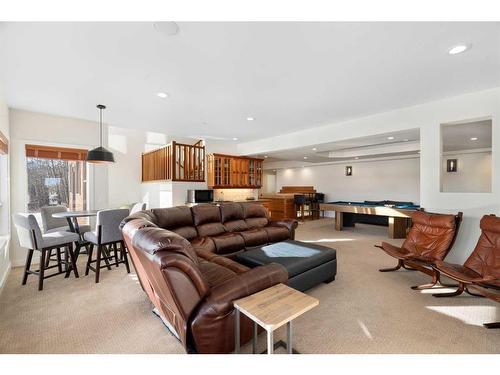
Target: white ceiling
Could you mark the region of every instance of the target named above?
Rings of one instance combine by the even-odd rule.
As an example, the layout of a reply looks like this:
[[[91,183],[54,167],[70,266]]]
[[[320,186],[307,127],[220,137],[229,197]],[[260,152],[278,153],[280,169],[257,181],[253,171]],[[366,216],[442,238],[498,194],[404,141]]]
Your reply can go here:
[[[277,135],[323,124],[411,105],[500,85],[500,23],[459,22],[455,23],[258,23],[179,23],[180,33],[170,37],[156,31],[150,23],[3,23],[0,28],[2,79],[7,102],[11,107],[92,120],[97,118],[96,103],[107,104],[104,120],[113,125],[159,131],[178,136],[208,136],[247,141]],[[451,57],[446,50],[457,43],[472,43],[472,50]],[[170,98],[160,99],[155,95],[159,91],[168,93]],[[247,116],[256,117],[254,122],[246,121]]]
[[[465,150],[484,149],[491,149],[492,145],[492,120],[483,120],[481,121],[475,121],[457,124],[443,124],[442,131],[443,151],[448,152]],[[477,138],[477,140],[471,140],[471,138]]]
[[[387,133],[321,144],[309,147],[302,147],[290,149],[264,154],[259,154],[254,156],[265,158],[267,162],[282,161],[297,161],[307,163],[319,163],[337,161],[352,160],[356,158],[361,159],[392,156],[415,155],[420,148],[419,142],[420,138],[419,129],[410,129],[405,131]],[[394,139],[387,139],[390,137]]]

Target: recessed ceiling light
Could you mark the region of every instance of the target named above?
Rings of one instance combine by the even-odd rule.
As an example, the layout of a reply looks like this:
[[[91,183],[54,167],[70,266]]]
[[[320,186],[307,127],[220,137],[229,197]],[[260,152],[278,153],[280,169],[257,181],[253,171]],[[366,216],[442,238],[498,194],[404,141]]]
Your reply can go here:
[[[360,157],[355,157],[356,160],[360,159],[358,158]]]
[[[168,94],[164,92],[158,92],[157,95],[158,97],[163,98],[167,98],[168,96]]]
[[[453,55],[459,54],[464,52],[470,48],[470,45],[460,44],[452,47],[448,50],[448,54]]]
[[[266,155],[264,155],[264,158],[268,158],[268,156]]]
[[[394,137],[392,136],[387,137],[388,140],[394,140]]]
[[[315,147],[311,149],[314,151],[316,151],[318,149]]]
[[[254,121],[254,117],[250,117],[250,116],[245,119],[248,121]]]
[[[476,141],[479,139],[476,137],[471,137],[470,140],[472,141]]]
[[[232,139],[233,141],[237,141],[239,139],[237,137],[233,137]]]
[[[174,22],[169,21],[163,22],[154,22],[153,24],[153,28],[158,32],[167,36],[173,36],[179,33],[179,26]]]
[[[304,156],[304,160],[305,160],[309,157],[306,156]]]

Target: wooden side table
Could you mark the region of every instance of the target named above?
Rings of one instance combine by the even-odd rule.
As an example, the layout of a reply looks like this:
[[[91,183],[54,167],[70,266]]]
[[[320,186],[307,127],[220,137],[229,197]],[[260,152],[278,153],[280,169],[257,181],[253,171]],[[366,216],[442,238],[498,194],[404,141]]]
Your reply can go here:
[[[250,296],[234,301],[235,312],[235,353],[239,353],[240,349],[240,313],[242,313],[253,321],[253,353],[256,354],[257,340],[257,325],[259,325],[267,331],[267,353],[272,354],[275,348],[282,346],[286,348],[289,354],[299,353],[292,348],[292,320],[320,304],[319,300],[287,286],[283,284],[277,284],[277,285],[261,291]],[[275,344],[273,340],[273,331],[287,323],[287,344],[280,340]]]

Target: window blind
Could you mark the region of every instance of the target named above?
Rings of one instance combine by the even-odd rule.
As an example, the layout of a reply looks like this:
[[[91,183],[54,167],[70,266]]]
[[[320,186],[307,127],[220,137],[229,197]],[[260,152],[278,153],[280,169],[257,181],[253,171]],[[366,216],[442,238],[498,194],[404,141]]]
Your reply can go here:
[[[0,154],[7,154],[8,152],[8,141],[7,139],[1,131],[0,134]]]
[[[33,145],[27,144],[25,148],[27,157],[43,158],[52,159],[68,160],[85,161],[87,156],[87,150],[83,149],[57,147],[49,146]]]

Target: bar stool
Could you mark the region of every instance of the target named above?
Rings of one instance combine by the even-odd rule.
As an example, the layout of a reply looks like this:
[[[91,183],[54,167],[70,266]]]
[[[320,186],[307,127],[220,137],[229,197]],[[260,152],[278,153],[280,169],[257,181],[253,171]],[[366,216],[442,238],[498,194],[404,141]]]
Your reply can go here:
[[[305,211],[309,211],[309,216],[310,214],[310,205],[307,204],[306,196],[302,194],[297,194],[295,195],[294,196],[294,204],[296,212],[300,212],[300,217],[302,221],[304,221],[305,213]]]
[[[41,207],[40,211],[42,220],[42,224],[44,233],[50,233],[58,231],[63,231],[72,232],[69,226],[67,219],[63,218],[54,218],[52,214],[63,212],[68,212],[68,207],[61,205],[56,205],[52,206],[47,206]],[[81,237],[79,239],[83,241],[83,234],[91,230],[91,225],[79,225],[77,234]],[[78,258],[78,254],[80,253],[80,247],[85,247],[88,254],[88,246],[79,242],[76,243],[75,258],[77,262]],[[51,260],[54,260],[52,254],[51,250],[46,260],[47,266]]]
[[[320,210],[320,207],[319,209],[321,203],[324,203],[325,195],[326,194],[320,193],[315,193],[313,198],[312,199],[313,204],[312,205],[313,216],[318,219],[321,217],[325,218],[324,217],[324,210]]]
[[[121,231],[119,227],[121,221],[129,215],[129,209],[111,209],[109,210],[102,210],[97,213],[96,232],[88,232],[84,234],[84,239],[90,243],[90,248],[85,275],[88,275],[90,270],[95,271],[95,282],[99,284],[100,272],[101,268],[107,267],[110,271],[112,265],[118,267],[120,263],[124,263],[128,274],[130,271],[126,250]],[[96,260],[92,259],[94,247],[97,247]],[[118,255],[119,251],[121,255],[119,259]],[[110,255],[113,250],[114,256]],[[110,260],[115,262],[110,264]],[[105,265],[100,264],[104,261]],[[95,267],[91,265],[95,263]]]
[[[38,291],[43,290],[43,283],[44,279],[65,273],[65,278],[69,277],[71,270],[73,270],[75,277],[79,277],[73,250],[73,242],[78,241],[79,237],[78,234],[65,231],[56,231],[49,233],[42,234],[41,230],[37,221],[33,214],[18,214],[13,214],[13,220],[17,233],[20,246],[28,249],[27,257],[22,281],[22,285],[25,285],[30,274],[35,274],[39,276]],[[31,265],[33,254],[35,250],[41,252],[39,271],[31,271]],[[48,260],[53,249],[56,249],[57,265],[49,266]],[[48,275],[45,275],[45,271],[57,267],[59,272]],[[62,261],[61,252],[61,248],[65,249],[66,258]],[[66,265],[64,271],[62,265]]]
[[[42,220],[42,224],[44,229],[44,233],[50,233],[56,231],[70,231],[70,228],[68,224],[67,219],[63,218],[54,218],[52,215],[56,213],[67,212],[68,208],[62,205],[56,205],[54,206],[45,206],[40,209],[41,216]],[[91,230],[91,225],[79,225],[79,234],[82,234]]]

